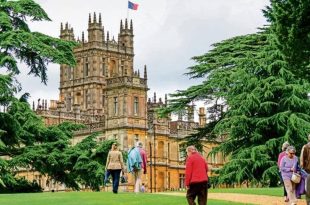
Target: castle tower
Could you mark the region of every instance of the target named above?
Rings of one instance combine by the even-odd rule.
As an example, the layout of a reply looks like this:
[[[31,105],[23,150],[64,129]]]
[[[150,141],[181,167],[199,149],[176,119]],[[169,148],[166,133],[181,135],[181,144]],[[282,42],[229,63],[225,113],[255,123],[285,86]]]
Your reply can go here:
[[[70,66],[66,65],[60,65],[60,82],[69,82],[72,80],[73,74],[73,70]],[[71,41],[75,41],[73,29],[74,28],[70,27],[68,23],[65,24],[65,28],[63,28],[63,24],[61,22],[60,34],[60,38],[63,39]],[[67,106],[66,107],[67,110],[71,110],[72,104],[72,98],[71,93],[67,93],[65,96],[61,95],[60,96],[60,101],[64,102],[65,101]]]
[[[65,28],[63,28],[63,24],[61,22],[60,34],[60,38],[63,39],[72,41],[76,40],[74,38],[74,34],[73,29],[74,28],[70,27],[68,23],[65,24]]]
[[[143,77],[140,77],[140,70],[134,71],[133,35],[132,20],[129,27],[126,18],[124,26],[121,20],[121,23],[118,43],[108,31],[105,39],[104,31],[100,13],[98,20],[95,12],[93,16],[89,15],[88,22],[88,42],[84,38],[84,31],[82,35],[82,42],[73,50],[78,64],[74,68],[70,68],[64,65],[61,65],[60,73],[61,77],[60,82],[60,99],[64,104],[66,111],[75,114],[76,110],[80,110],[78,114],[85,117],[91,121],[98,118],[104,119],[104,126],[102,129],[106,138],[116,138],[125,149],[133,145],[135,140],[142,138],[146,135],[147,127],[146,119],[147,113],[146,103],[147,95],[147,73],[145,65]],[[68,28],[69,32],[62,28],[60,37],[69,40],[74,39],[73,31]]]
[[[88,27],[88,42],[92,42],[101,43],[103,42],[103,30],[102,25],[101,14],[99,14],[99,21],[97,21],[97,17],[95,12],[93,15],[93,19],[91,19],[91,14],[89,14]]]
[[[131,19],[130,24],[128,27],[128,22],[126,18],[125,20],[125,26],[121,20],[120,25],[119,42],[120,46],[125,47],[133,48],[133,37],[134,39],[133,30],[133,24]]]

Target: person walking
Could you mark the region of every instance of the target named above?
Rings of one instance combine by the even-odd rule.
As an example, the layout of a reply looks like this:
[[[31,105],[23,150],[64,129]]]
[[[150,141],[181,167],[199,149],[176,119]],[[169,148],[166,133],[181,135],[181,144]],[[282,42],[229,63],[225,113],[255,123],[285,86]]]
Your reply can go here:
[[[292,176],[294,172],[297,172],[297,168],[298,158],[295,156],[296,150],[294,146],[288,146],[286,151],[287,155],[283,157],[280,163],[280,166],[281,174],[286,190],[290,205],[296,205],[297,202],[295,190],[296,190],[296,185],[295,183],[291,181]]]
[[[282,151],[278,156],[278,161],[277,163],[279,170],[281,183],[283,183],[284,195],[284,201],[286,202],[290,201],[289,200],[287,196],[287,193],[285,188],[284,183],[282,178],[280,169],[280,165],[282,158],[286,156],[286,150],[289,145],[290,145],[287,141],[283,143],[282,146]]]
[[[134,178],[134,191],[135,193],[139,193],[141,189],[141,182],[142,170],[145,175],[147,172],[147,158],[145,150],[143,148],[143,143],[141,142],[137,142],[136,146],[129,150],[128,157],[127,161],[128,171],[133,174]]]
[[[137,141],[137,147],[138,147],[142,162],[141,165],[141,172],[136,176],[135,181],[136,181],[135,186],[135,192],[138,192],[142,190],[141,184],[142,180],[141,178],[142,174],[142,170],[143,172],[143,174],[147,174],[147,157],[146,152],[143,148],[143,143],[139,141],[138,143]]]
[[[300,164],[301,168],[303,168],[309,175],[310,173],[310,133],[308,136],[308,143],[303,146],[301,151],[300,160]]]
[[[116,143],[113,143],[112,146],[111,150],[109,151],[106,164],[106,168],[112,177],[112,181],[113,193],[117,194],[118,192],[119,183],[120,175],[121,171],[124,170],[123,156],[121,152],[118,149],[118,147]]]
[[[308,143],[303,146],[301,151],[300,160],[300,164],[301,168],[305,170],[305,172],[309,175],[306,178],[305,183],[306,195],[306,199],[307,205],[310,205],[310,133],[308,136]]]
[[[199,154],[194,146],[189,146],[186,148],[187,154],[185,173],[185,183],[187,190],[187,192],[186,197],[189,205],[195,205],[195,200],[197,196],[198,198],[198,205],[205,205],[207,204],[207,200],[208,188],[207,190],[208,177],[207,173],[208,171],[208,166],[206,160]]]

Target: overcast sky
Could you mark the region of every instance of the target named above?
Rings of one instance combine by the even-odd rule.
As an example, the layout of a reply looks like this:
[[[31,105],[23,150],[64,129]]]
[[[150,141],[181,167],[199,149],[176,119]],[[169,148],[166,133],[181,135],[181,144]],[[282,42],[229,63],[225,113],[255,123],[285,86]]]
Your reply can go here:
[[[179,89],[184,89],[199,82],[190,80],[184,75],[186,68],[194,64],[190,57],[204,54],[210,49],[212,44],[234,36],[257,32],[257,28],[267,24],[261,10],[270,2],[266,0],[155,0],[132,0],[132,2],[140,4],[137,11],[129,10],[129,19],[133,19],[135,56],[134,66],[135,70],[140,69],[140,73],[143,73],[143,66],[147,64],[148,72],[148,85],[150,89],[148,96],[152,97],[155,90],[158,97],[163,97],[165,93],[171,93]],[[60,35],[60,22],[68,22],[74,29],[75,37],[80,37],[83,30],[87,37],[88,13],[101,13],[103,23],[105,30],[110,32],[110,38],[118,35],[120,20],[127,18],[127,0],[36,0],[43,8],[52,20],[51,22],[35,22],[30,24],[32,30],[41,32],[56,37]],[[48,67],[48,82],[47,86],[41,83],[39,79],[25,74],[30,70],[24,67],[23,72],[18,78],[22,84],[23,88],[23,92],[29,92],[32,96],[31,100],[40,98],[47,99],[58,99],[59,75],[59,65],[54,65],[50,64]]]

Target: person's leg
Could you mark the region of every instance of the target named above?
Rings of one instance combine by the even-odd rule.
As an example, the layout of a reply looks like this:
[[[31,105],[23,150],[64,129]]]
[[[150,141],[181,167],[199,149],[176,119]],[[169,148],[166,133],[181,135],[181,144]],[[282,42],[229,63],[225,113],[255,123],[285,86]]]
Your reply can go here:
[[[286,202],[290,201],[288,199],[288,198],[285,186],[284,187],[284,183],[282,177],[281,172],[279,172],[280,180],[280,181],[283,186],[284,200]]]
[[[296,192],[296,184],[292,182],[291,181],[292,187],[293,196],[292,199],[292,203],[297,203]]]
[[[115,170],[110,170],[110,174],[112,178],[112,190],[114,194],[115,192],[114,193],[114,188],[115,174]]]
[[[192,184],[189,186],[189,190],[188,188],[186,196],[188,204],[189,205],[196,205],[195,201],[197,194],[197,188],[196,184]]]
[[[309,174],[306,179],[305,183],[306,195],[306,199],[307,205],[310,205],[310,174]]]
[[[135,183],[135,187],[134,192],[136,193],[140,192],[141,178],[141,172],[142,174],[141,170],[136,170],[134,173]]]
[[[292,204],[292,203],[296,203],[296,199],[295,192],[293,189],[293,184],[292,186],[291,180],[287,179],[286,180],[285,178],[284,183],[287,193],[289,199],[289,203]]]
[[[104,181],[104,185],[105,187],[107,183],[111,174],[110,171],[111,170],[106,170],[105,172]]]
[[[283,183],[284,194],[284,198],[285,202],[288,202],[289,201],[288,197],[285,186],[284,185]]]
[[[118,189],[119,185],[120,174],[121,170],[114,170],[114,174],[113,187],[113,193],[118,193]]]
[[[207,197],[208,191],[207,186],[207,182],[203,183],[199,183],[198,189],[199,187],[198,198],[198,204],[201,205],[206,205],[207,203]]]

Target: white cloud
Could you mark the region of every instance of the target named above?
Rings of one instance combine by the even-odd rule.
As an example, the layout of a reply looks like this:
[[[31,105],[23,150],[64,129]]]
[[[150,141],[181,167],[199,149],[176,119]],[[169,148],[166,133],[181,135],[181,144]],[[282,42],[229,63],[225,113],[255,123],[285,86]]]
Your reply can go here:
[[[214,43],[237,35],[241,35],[255,32],[257,28],[263,26],[266,22],[262,14],[261,10],[268,4],[269,0],[216,0],[194,0],[190,1],[186,0],[158,0],[154,1],[136,0],[132,2],[138,3],[139,7],[138,11],[129,11],[129,18],[133,19],[135,39],[135,69],[142,71],[144,65],[148,65],[148,74],[150,91],[148,96],[152,97],[154,91],[158,91],[158,97],[163,97],[164,93],[170,93],[178,89],[184,89],[193,84],[198,82],[190,80],[184,75],[186,68],[194,63],[189,58],[205,53],[210,49],[210,45]],[[75,36],[81,36],[82,31],[87,32],[88,14],[94,12],[101,13],[105,30],[110,32],[110,36],[117,36],[119,29],[120,20],[127,17],[127,1],[121,0],[91,0],[87,1],[79,0],[36,0],[42,6],[53,21],[51,22],[37,22],[31,23],[31,29],[38,31],[57,37],[59,36],[60,22],[67,22],[74,28]],[[48,75],[49,81],[47,86],[41,84],[39,79],[23,74],[19,77],[25,92],[30,92],[33,99],[41,98],[48,99],[58,99],[59,75],[59,65],[50,65]],[[23,68],[26,73],[30,69]]]

